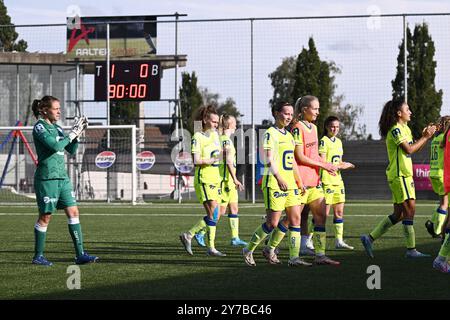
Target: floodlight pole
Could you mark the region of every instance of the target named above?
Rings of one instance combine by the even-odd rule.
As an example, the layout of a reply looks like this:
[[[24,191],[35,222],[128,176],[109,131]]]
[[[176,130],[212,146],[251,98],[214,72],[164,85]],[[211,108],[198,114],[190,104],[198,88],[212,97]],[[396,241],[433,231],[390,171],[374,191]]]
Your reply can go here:
[[[407,30],[406,15],[403,15],[403,30],[404,36],[403,34],[404,40],[404,87],[404,92],[405,94],[404,99],[407,104],[408,96],[408,86],[407,61]]]
[[[16,121],[20,121],[19,116],[20,118],[20,93],[19,95],[20,89],[20,73],[19,65],[17,65],[16,68],[16,87],[17,91],[16,100]],[[19,187],[20,189],[19,178],[19,171],[20,143],[20,139],[14,139],[13,142],[17,144],[16,149],[16,164],[15,169],[16,191],[20,193]]]
[[[180,114],[180,105],[178,101],[178,85],[177,81],[178,77],[178,24],[179,16],[178,12],[175,12],[175,77],[174,82],[175,86],[174,90],[175,112],[177,118],[175,127],[177,140],[180,141],[179,126],[178,122]],[[176,174],[176,192],[178,192],[178,203],[182,203],[181,186],[181,180],[182,178],[181,173],[175,166]]]
[[[252,149],[251,154],[252,180],[252,203],[255,204],[255,195],[256,181],[255,174],[256,158],[255,160],[256,153],[255,134],[254,111],[254,86],[253,53],[253,25],[254,19],[250,19],[251,27],[251,126],[252,124],[251,149]]]
[[[107,105],[107,121],[106,125],[109,126],[110,124],[110,97],[109,93],[110,83],[110,25],[111,24],[107,23],[106,36],[107,55],[106,66],[106,95],[107,101],[106,99]],[[107,168],[107,203],[111,203],[110,190],[110,170],[111,169]],[[111,149],[110,148],[110,129],[108,129],[107,132],[107,150]]]

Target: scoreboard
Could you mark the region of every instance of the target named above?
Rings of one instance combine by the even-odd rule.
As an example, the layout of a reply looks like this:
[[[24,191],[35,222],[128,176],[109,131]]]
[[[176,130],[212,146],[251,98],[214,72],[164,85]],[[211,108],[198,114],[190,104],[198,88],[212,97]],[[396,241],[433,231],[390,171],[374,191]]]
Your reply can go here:
[[[111,101],[155,101],[160,99],[161,66],[159,61],[144,61],[110,61],[110,84],[108,90],[106,87],[107,77],[106,62],[96,62],[95,67],[95,101],[107,101],[107,93]]]

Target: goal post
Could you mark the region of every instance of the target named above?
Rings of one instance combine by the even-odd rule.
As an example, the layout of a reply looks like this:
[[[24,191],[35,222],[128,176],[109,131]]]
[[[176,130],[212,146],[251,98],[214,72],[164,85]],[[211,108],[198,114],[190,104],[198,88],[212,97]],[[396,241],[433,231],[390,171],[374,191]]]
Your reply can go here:
[[[119,125],[95,126],[89,126],[79,139],[79,145],[76,153],[72,156],[65,152],[65,162],[68,174],[72,182],[77,201],[84,202],[105,202],[109,199],[118,202],[128,202],[135,206],[137,197],[137,173],[136,158],[137,150],[136,125]],[[34,202],[34,174],[36,167],[36,153],[32,133],[33,126],[0,126],[0,204]],[[68,133],[70,126],[63,126],[64,132]]]

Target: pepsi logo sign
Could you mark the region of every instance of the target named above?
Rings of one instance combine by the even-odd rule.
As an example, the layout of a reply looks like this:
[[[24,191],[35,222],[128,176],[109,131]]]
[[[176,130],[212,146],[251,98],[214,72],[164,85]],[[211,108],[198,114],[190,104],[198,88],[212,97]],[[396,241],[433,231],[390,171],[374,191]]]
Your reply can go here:
[[[103,151],[96,156],[95,163],[98,168],[105,169],[111,167],[114,163],[116,159],[116,155],[114,152],[110,151]]]
[[[174,164],[177,170],[181,172],[182,173],[187,173],[191,172],[194,167],[194,162],[193,164],[192,156],[187,152],[180,152],[176,157]]]
[[[143,171],[148,170],[152,168],[155,162],[155,155],[150,151],[144,151],[139,153],[138,152],[136,159],[136,164],[138,169]]]

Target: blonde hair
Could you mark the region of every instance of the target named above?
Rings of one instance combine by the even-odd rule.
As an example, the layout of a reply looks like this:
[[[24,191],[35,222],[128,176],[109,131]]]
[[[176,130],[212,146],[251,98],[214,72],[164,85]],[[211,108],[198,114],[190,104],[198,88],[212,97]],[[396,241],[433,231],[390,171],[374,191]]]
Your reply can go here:
[[[294,118],[292,122],[294,124],[296,123],[303,118],[303,113],[306,108],[310,107],[312,102],[317,100],[318,102],[318,97],[311,95],[307,95],[297,99],[294,110],[295,112]]]
[[[222,135],[226,129],[229,129],[230,125],[230,120],[235,119],[236,121],[236,118],[232,115],[230,115],[225,113],[221,115],[220,114],[219,123],[219,133]]]

